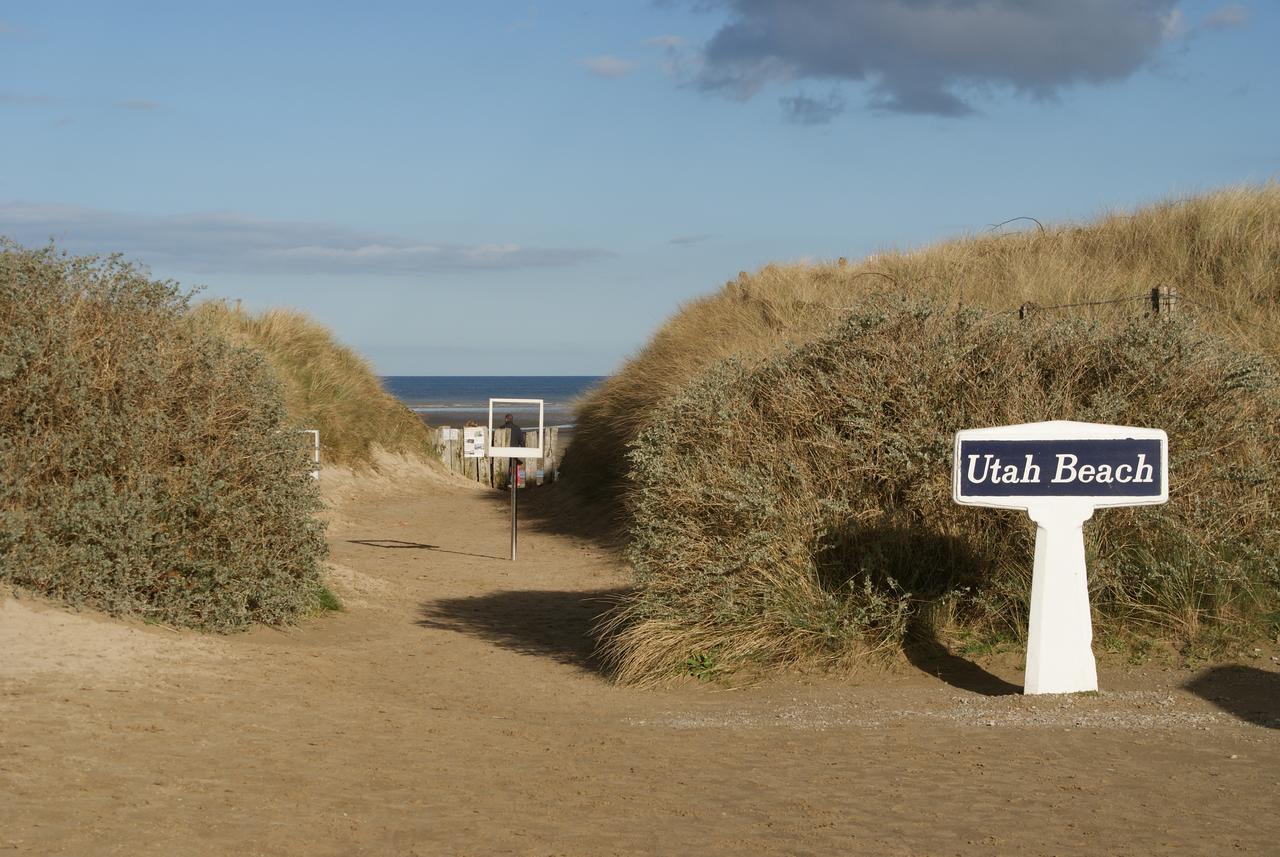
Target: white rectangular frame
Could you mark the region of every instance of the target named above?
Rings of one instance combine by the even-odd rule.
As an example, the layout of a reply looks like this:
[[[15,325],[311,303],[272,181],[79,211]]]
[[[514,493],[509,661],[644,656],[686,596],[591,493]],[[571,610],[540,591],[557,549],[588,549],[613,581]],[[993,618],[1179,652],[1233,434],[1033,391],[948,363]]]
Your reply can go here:
[[[504,398],[489,398],[488,436],[490,440],[494,437],[494,403],[538,405],[539,417],[536,446],[514,447],[501,447],[491,446],[488,451],[489,457],[494,458],[543,459],[543,439],[545,435],[544,414],[544,399]]]
[[[304,429],[297,432],[311,435],[313,448],[312,455],[313,466],[311,470],[311,475],[313,479],[320,479],[320,473],[321,452],[320,435],[320,431],[317,429]]]

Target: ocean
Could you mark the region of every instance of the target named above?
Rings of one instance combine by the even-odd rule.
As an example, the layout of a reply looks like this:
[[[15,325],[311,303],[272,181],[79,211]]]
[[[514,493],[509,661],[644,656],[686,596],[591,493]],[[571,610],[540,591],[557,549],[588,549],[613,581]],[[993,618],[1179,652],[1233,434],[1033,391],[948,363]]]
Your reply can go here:
[[[385,388],[407,406],[416,412],[430,425],[462,426],[468,419],[487,426],[489,398],[521,398],[544,399],[544,425],[571,429],[573,425],[572,401],[604,380],[604,376],[384,376],[382,380]],[[536,406],[495,405],[496,423],[501,422],[502,414],[509,411],[515,414],[517,424],[527,427],[531,423],[536,427]]]

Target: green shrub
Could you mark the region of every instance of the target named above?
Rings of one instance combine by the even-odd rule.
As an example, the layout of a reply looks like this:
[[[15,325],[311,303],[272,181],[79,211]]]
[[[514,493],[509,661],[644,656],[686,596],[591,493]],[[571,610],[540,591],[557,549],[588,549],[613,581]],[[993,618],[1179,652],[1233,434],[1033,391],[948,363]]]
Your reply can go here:
[[[71,258],[50,248],[28,251],[7,242],[0,247],[0,579],[66,601],[158,621],[227,631],[254,622],[283,623],[319,605],[323,528],[314,516],[320,505],[304,437],[287,430],[280,389],[262,357],[191,321],[187,298],[171,283],[154,281],[121,259]]]
[[[1246,357],[1188,325],[1142,322],[1106,324],[996,316],[911,300],[888,302],[856,313],[822,338],[751,364],[727,361],[704,372],[663,404],[630,450],[630,556],[639,586],[606,630],[608,654],[623,680],[647,680],[688,670],[689,658],[714,650],[717,668],[838,665],[899,644],[913,626],[941,623],[1006,639],[1026,632],[1034,527],[1023,513],[957,506],[951,499],[952,443],[957,429],[1057,419],[1161,427],[1170,434],[1170,503],[1160,507],[1101,510],[1086,527],[1091,595],[1100,629],[1190,644],[1214,635],[1256,633],[1277,605],[1280,553],[1280,431],[1280,405],[1273,366],[1262,357]]]

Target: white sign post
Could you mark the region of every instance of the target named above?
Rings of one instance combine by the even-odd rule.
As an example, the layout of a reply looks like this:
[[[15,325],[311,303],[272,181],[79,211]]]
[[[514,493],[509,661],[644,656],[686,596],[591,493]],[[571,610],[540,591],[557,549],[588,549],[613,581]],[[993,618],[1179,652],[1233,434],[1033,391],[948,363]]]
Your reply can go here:
[[[1167,436],[1163,430],[1063,421],[1054,421],[961,431],[956,434],[952,497],[959,504],[1025,510],[1037,526],[1034,559],[1024,689],[1025,694],[1068,693],[1097,690],[1096,663],[1091,649],[1092,635],[1082,524],[1099,508],[1166,503],[1168,498]]]
[[[522,430],[526,444],[531,435],[535,437],[537,443],[533,446],[521,445],[522,446],[491,447],[488,454],[493,457],[509,457],[509,478],[511,497],[511,560],[515,562],[517,550],[517,459],[534,459],[541,460],[543,456],[544,418],[544,399],[511,399],[489,398],[489,437],[493,438],[494,424],[494,407],[496,402],[506,405],[537,405],[539,417],[536,435],[530,429]]]
[[[320,437],[320,433],[318,429],[310,429],[306,430],[299,430],[299,433],[305,433],[311,435],[313,448],[312,455],[313,466],[311,470],[311,475],[313,479],[319,479],[320,475],[320,456],[321,452]]]

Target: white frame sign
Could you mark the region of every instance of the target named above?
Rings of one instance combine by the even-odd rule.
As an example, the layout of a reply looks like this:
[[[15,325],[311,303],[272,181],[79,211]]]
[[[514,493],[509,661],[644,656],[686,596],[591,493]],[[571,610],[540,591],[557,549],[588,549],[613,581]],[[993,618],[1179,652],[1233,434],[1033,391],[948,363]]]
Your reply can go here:
[[[953,498],[958,504],[1024,510],[1037,525],[1033,570],[1024,694],[1067,693],[1097,690],[1082,524],[1099,508],[1162,504],[1168,501],[1168,438],[1163,430],[1065,421],[1050,421],[961,431],[954,437]]]
[[[489,418],[488,422],[489,438],[493,438],[494,424],[494,407],[496,403],[523,405],[538,405],[538,415],[537,446],[509,447],[491,447],[488,453],[490,457],[500,458],[543,459],[544,415],[544,399],[498,398],[489,398]],[[526,428],[525,433],[526,439],[532,430]]]

